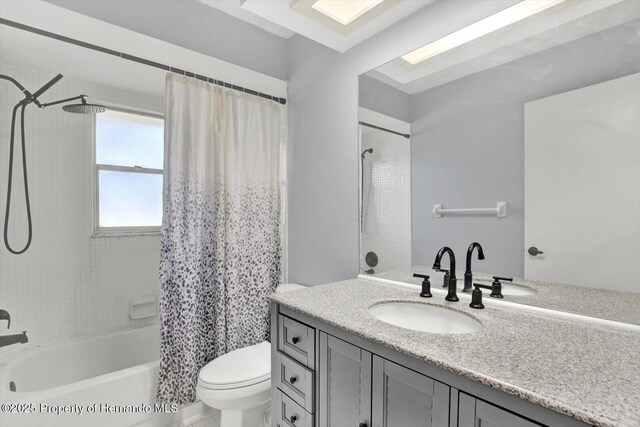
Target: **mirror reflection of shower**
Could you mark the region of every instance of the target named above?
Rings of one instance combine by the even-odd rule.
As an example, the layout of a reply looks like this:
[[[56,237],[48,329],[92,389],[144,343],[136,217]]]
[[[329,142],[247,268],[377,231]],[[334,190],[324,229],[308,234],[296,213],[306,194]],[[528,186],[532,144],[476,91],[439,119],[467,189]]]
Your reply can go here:
[[[410,182],[411,175],[410,162],[409,124],[365,109],[361,109],[360,136],[360,226],[361,230],[360,249],[360,272],[366,274],[373,274],[411,266],[411,205]]]
[[[361,189],[360,196],[361,194],[360,207],[360,223],[361,231],[366,218],[364,217],[365,213],[363,208],[364,204],[363,199],[366,197],[368,200],[369,192],[365,196],[364,186],[365,180],[370,183],[370,174],[365,175],[365,169],[364,165],[366,154],[373,154],[373,148],[369,148],[362,151],[361,156],[361,175],[360,179],[361,185]],[[377,265],[377,256],[374,252],[370,252],[365,257],[365,261],[368,267],[372,267],[363,271],[368,274],[374,274],[376,270],[372,269]],[[370,167],[368,170],[370,171]],[[366,187],[369,189],[370,187]]]
[[[373,148],[369,148],[364,150],[361,154],[361,180],[360,178],[361,184],[361,198],[364,197],[364,185],[365,179],[370,179],[370,177],[365,178],[364,173],[364,169],[365,171],[364,165],[366,154],[373,154]],[[362,225],[364,220],[363,204],[361,200],[360,207],[360,211],[361,229],[362,231]]]

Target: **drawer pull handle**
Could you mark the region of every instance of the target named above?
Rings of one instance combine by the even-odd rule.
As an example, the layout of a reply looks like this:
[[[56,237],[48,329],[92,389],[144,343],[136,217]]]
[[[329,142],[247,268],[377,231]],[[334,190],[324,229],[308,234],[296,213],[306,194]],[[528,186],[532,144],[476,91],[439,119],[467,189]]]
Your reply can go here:
[[[294,423],[294,425],[297,420],[297,416],[293,415],[290,418],[291,423]]]
[[[361,423],[360,422],[359,427],[367,427],[367,424],[365,423]]]
[[[295,344],[297,344],[300,340],[300,338],[296,336],[295,335],[292,339],[292,343]]]
[[[293,377],[290,377],[289,381],[291,384],[295,384],[297,381],[297,377],[295,376],[291,376]]]

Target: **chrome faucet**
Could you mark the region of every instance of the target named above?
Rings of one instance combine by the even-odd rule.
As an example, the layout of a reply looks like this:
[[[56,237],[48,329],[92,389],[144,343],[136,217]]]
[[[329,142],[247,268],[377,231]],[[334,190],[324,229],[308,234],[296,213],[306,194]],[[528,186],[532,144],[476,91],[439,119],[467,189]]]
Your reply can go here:
[[[441,258],[445,253],[449,255],[448,287],[448,293],[444,300],[451,301],[459,301],[456,290],[457,284],[457,280],[455,274],[456,270],[455,259],[455,254],[450,248],[445,246],[446,247],[441,248],[437,254],[433,265],[433,269],[437,271],[444,272],[448,271],[441,269]]]
[[[466,259],[466,269],[464,275],[464,286],[462,292],[471,292],[472,288],[472,284],[473,278],[471,268],[471,264],[473,251],[477,248],[478,256],[478,260],[484,260],[485,258],[482,246],[477,242],[473,242],[469,247],[467,252]]]
[[[20,334],[8,335],[0,336],[0,347],[6,346],[19,343],[24,344],[28,342],[28,338],[25,330]],[[8,320],[7,329],[9,329],[10,325],[11,318],[9,312],[3,309],[0,309],[0,320]]]

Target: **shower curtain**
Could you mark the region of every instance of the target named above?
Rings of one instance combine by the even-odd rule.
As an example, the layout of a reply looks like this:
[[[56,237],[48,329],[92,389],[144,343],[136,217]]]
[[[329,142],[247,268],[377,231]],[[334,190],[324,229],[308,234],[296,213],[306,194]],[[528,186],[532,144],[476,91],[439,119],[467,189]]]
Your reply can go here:
[[[209,361],[230,351],[269,339],[269,306],[266,296],[273,292],[279,281],[281,265],[280,228],[280,106],[275,102],[221,88],[192,78],[168,74],[166,80],[165,111],[165,144],[164,197],[160,277],[161,281],[161,346],[159,383],[156,397],[158,402],[184,404],[194,402],[198,371]]]

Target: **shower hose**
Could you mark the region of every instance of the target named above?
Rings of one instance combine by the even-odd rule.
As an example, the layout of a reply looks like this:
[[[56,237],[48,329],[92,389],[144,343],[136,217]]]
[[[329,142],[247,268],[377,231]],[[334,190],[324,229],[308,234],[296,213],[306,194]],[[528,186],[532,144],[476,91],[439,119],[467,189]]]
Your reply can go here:
[[[31,244],[31,239],[33,236],[33,224],[31,220],[31,202],[29,198],[29,182],[27,168],[27,145],[25,141],[24,130],[24,112],[28,105],[33,103],[41,108],[67,101],[67,100],[58,101],[54,103],[42,104],[38,101],[38,97],[48,90],[62,78],[62,73],[56,76],[35,92],[31,93],[14,78],[5,74],[0,74],[0,79],[7,80],[15,85],[25,96],[23,100],[18,102],[13,108],[13,112],[11,115],[11,133],[9,141],[9,177],[7,180],[7,202],[4,214],[4,244],[9,252],[15,255],[19,255],[26,252]],[[22,249],[14,249],[9,242],[9,217],[11,213],[11,191],[13,187],[13,171],[16,136],[16,115],[20,108],[20,138],[22,150],[22,175],[24,187],[24,197],[27,210],[27,242]]]
[[[15,85],[26,97],[17,103],[13,109],[11,118],[10,137],[10,146],[7,189],[6,203],[3,233],[5,246],[10,253],[17,255],[24,253],[30,247],[32,239],[32,222],[30,202],[28,180],[25,132],[25,110],[27,105],[33,102],[37,103],[36,98],[63,76],[55,78],[40,89],[36,93],[32,94],[15,79],[7,75],[0,74],[0,79],[9,81]],[[21,143],[23,180],[26,208],[26,213],[28,229],[28,235],[26,244],[20,249],[14,249],[9,242],[8,235],[9,220],[11,208],[11,198],[12,192],[15,145],[16,117],[18,109],[20,109]]]
[[[104,111],[105,107],[97,105],[90,105],[85,102],[86,95],[81,95],[52,102],[46,103],[40,103],[37,98],[48,90],[60,80],[64,75],[58,74],[32,94],[15,79],[7,75],[0,74],[0,79],[10,81],[26,96],[14,106],[11,117],[10,140],[10,147],[7,188],[6,204],[3,233],[5,246],[10,253],[17,255],[21,254],[27,251],[31,244],[33,231],[28,180],[25,129],[25,111],[27,106],[32,103],[41,108],[72,101],[82,99],[82,108],[78,110],[79,105],[62,107],[65,111],[85,113],[86,112]],[[28,231],[26,244],[20,249],[16,249],[11,246],[8,237],[9,220],[11,209],[15,146],[16,118],[18,109],[20,109],[20,128],[22,163],[22,169]]]
[[[4,223],[4,243],[8,251],[16,255],[24,253],[30,247],[32,239],[32,222],[28,181],[27,163],[25,133],[25,114],[26,104],[21,101],[15,105],[12,112],[10,136],[10,147],[6,204]],[[9,217],[10,215],[13,174],[15,143],[15,134],[16,114],[20,107],[20,126],[22,166],[26,211],[28,230],[27,242],[22,249],[14,249],[11,245],[8,238]]]

